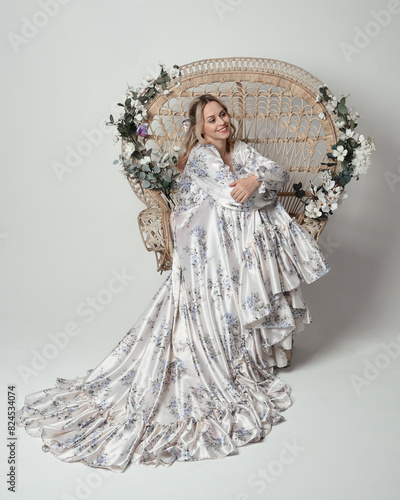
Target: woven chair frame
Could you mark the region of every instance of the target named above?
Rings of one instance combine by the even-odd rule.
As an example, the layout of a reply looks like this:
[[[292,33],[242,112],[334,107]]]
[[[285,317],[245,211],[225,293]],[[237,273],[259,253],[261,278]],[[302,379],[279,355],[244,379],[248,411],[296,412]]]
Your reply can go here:
[[[284,166],[290,172],[290,179],[278,193],[278,198],[288,212],[293,217],[318,241],[328,219],[319,221],[305,216],[302,202],[295,196],[293,184],[302,182],[306,196],[310,196],[310,181],[317,184],[314,180],[321,168],[326,169],[327,154],[338,140],[335,115],[326,109],[324,102],[315,102],[322,82],[302,68],[278,60],[248,57],[233,57],[200,60],[181,66],[180,85],[170,85],[170,94],[159,94],[148,103],[148,135],[146,139],[146,146],[155,150],[168,152],[175,155],[174,146],[180,146],[184,132],[182,121],[187,116],[189,105],[193,98],[204,93],[210,93],[221,99],[228,108],[231,119],[237,130],[236,137],[254,147],[263,155]],[[173,250],[173,241],[169,224],[170,208],[162,192],[158,190],[142,189],[138,180],[128,177],[128,181],[135,194],[148,207],[138,214],[139,229],[146,249],[156,253],[157,271],[172,270]],[[336,165],[328,168],[334,173],[340,168]],[[124,156],[126,143],[122,140],[122,152]],[[325,118],[318,116],[322,112]]]

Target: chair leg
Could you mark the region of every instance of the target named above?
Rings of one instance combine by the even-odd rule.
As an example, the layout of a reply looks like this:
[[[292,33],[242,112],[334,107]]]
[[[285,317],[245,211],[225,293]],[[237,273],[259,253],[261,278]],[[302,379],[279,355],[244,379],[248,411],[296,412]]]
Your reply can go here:
[[[291,362],[294,345],[294,336],[292,336],[292,348],[290,349],[285,349],[285,351],[287,358],[287,366],[286,364],[283,368],[291,366]]]

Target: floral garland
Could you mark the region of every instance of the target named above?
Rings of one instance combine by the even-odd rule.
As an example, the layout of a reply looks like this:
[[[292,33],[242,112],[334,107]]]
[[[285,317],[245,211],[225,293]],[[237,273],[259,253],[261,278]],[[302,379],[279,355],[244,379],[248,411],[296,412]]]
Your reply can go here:
[[[340,162],[340,171],[333,175],[329,169],[320,169],[322,184],[316,188],[310,180],[311,188],[311,195],[307,201],[300,200],[305,206],[305,213],[308,217],[321,220],[331,215],[348,195],[344,191],[345,185],[349,183],[354,176],[359,181],[359,175],[367,173],[370,163],[371,152],[376,149],[373,137],[366,138],[353,132],[357,125],[356,119],[360,116],[353,108],[348,109],[346,105],[346,99],[350,94],[345,95],[341,94],[342,98],[339,102],[334,95],[328,94],[327,84],[318,87],[319,93],[315,102],[325,101],[327,110],[334,113],[338,117],[334,124],[340,131],[338,142],[332,146],[332,153],[326,154],[333,162],[321,163],[330,167]],[[293,185],[296,197],[301,199],[305,194],[301,182]],[[326,119],[325,113],[321,112],[318,118]]]
[[[157,62],[161,69],[158,77],[147,76],[140,87],[134,88],[128,85],[127,96],[124,104],[118,103],[125,110],[116,122],[111,114],[106,124],[116,126],[119,134],[114,136],[114,143],[119,141],[120,137],[125,139],[127,144],[125,149],[127,156],[119,155],[119,160],[114,160],[114,164],[122,163],[124,175],[139,181],[143,192],[143,188],[161,190],[165,195],[170,205],[174,203],[170,195],[177,187],[176,179],[180,174],[177,169],[177,157],[168,153],[161,147],[159,152],[145,147],[148,128],[146,108],[149,102],[159,94],[168,94],[172,91],[167,88],[167,84],[179,86],[181,73],[177,64],[168,69],[163,62]],[[305,205],[305,215],[311,218],[323,220],[331,215],[348,195],[343,190],[353,176],[359,181],[359,175],[368,171],[372,151],[376,149],[373,137],[366,138],[353,132],[357,125],[356,119],[360,116],[353,108],[347,109],[346,98],[351,94],[343,95],[339,102],[334,95],[328,94],[326,83],[318,87],[319,93],[315,102],[325,101],[327,110],[338,116],[335,125],[340,132],[338,142],[332,146],[332,152],[326,155],[333,161],[321,164],[331,167],[340,162],[340,171],[332,176],[330,169],[320,169],[322,184],[317,187],[311,182],[311,194],[305,202],[302,198],[306,195],[301,182],[293,185],[295,195]],[[186,131],[188,126],[187,119],[182,123]],[[326,119],[325,113],[321,112],[318,118]],[[173,151],[178,152],[180,148],[175,146]]]
[[[175,65],[171,68],[165,68],[165,63],[157,62],[161,69],[158,77],[154,78],[150,76],[145,77],[141,86],[135,88],[128,85],[125,103],[117,103],[125,110],[116,122],[111,114],[110,121],[105,124],[117,126],[118,134],[114,135],[114,144],[121,138],[125,139],[127,143],[125,148],[126,156],[119,154],[119,160],[115,160],[113,164],[122,163],[123,168],[122,173],[129,178],[133,178],[139,181],[143,192],[143,188],[160,190],[167,197],[167,201],[174,203],[170,195],[177,187],[176,179],[180,174],[176,169],[177,159],[175,155],[171,155],[162,148],[158,152],[146,148],[146,139],[148,130],[147,117],[147,107],[150,101],[160,94],[168,94],[172,91],[168,89],[166,84],[180,86],[179,78],[181,74],[179,66]],[[178,152],[180,148],[175,146],[174,151]]]

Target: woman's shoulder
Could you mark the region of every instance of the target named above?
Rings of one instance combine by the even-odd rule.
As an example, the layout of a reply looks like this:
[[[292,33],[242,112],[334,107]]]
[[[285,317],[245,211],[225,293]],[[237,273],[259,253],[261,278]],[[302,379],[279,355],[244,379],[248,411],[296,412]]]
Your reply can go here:
[[[203,144],[199,142],[197,142],[192,148],[189,155],[188,160],[191,159],[196,156],[204,154],[210,154],[213,156],[219,155],[218,151],[215,145],[213,144]]]

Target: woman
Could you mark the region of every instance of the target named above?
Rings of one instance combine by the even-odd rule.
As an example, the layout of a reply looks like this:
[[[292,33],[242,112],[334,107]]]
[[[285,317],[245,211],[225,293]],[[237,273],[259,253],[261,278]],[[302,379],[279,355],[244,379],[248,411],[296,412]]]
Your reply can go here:
[[[185,135],[178,167],[182,173],[170,222],[174,243],[173,268],[143,313],[119,343],[97,367],[72,380],[57,379],[56,387],[28,395],[22,408],[17,412],[17,424],[25,428],[30,435],[43,438],[43,450],[66,462],[81,462],[88,466],[123,472],[130,463],[155,467],[160,465],[169,466],[175,462],[219,458],[238,453],[238,447],[264,439],[273,425],[283,420],[282,412],[291,406],[290,387],[274,374],[275,367],[287,366],[286,350],[291,348],[293,335],[299,333],[312,319],[300,291],[301,282],[311,283],[330,270],[313,238],[288,214],[277,200],[277,193],[290,178],[285,168],[262,156],[253,148],[233,138],[235,131],[225,105],[214,97],[207,94],[193,100],[189,110],[189,127]]]

